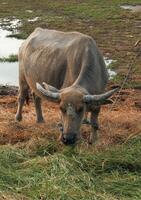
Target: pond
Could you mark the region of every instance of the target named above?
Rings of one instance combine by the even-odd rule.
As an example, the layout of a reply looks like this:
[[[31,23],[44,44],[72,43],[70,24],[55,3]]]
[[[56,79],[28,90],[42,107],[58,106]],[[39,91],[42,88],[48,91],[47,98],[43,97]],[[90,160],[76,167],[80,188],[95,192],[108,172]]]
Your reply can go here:
[[[16,55],[18,52],[18,50],[21,45],[21,44],[24,40],[11,37],[8,36],[10,36],[14,33],[18,33],[17,29],[20,25],[21,27],[21,21],[18,19],[14,18],[11,20],[7,18],[3,18],[5,19],[0,19],[0,58],[6,58],[10,56],[11,55]]]
[[[1,28],[0,29],[0,58],[6,57],[4,58],[8,57],[13,54],[16,55],[18,52],[19,48],[21,45],[23,41],[24,40],[20,40],[15,38],[7,37],[9,35],[13,33],[10,31],[5,30]]]
[[[13,18],[10,22],[10,20],[6,18],[4,19],[0,19],[0,59],[7,58],[11,55],[17,55],[19,50],[19,48],[24,40],[20,39],[18,39],[11,37],[7,37],[10,35],[14,33],[17,33],[17,27],[21,25],[21,21],[15,18]],[[0,84],[6,85],[5,84],[18,86],[18,62],[10,63],[12,62],[0,62]],[[11,31],[12,30],[14,31]]]

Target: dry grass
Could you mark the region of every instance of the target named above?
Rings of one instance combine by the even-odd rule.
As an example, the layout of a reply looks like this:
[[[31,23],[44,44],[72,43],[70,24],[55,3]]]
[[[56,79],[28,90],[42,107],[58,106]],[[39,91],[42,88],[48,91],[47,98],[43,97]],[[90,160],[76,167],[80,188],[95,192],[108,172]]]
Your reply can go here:
[[[110,106],[108,111],[107,112],[107,108],[104,108],[102,113],[101,116],[101,122],[102,126],[101,127],[103,136],[101,142],[108,144],[122,143],[126,141],[131,135],[135,135],[139,133],[141,130],[141,115],[140,108],[136,108],[135,106],[135,102],[136,100],[141,98],[141,92],[136,90],[126,90],[129,92],[125,95],[123,94],[120,98],[120,100],[116,106],[114,107],[112,111],[110,111]],[[124,98],[124,102],[123,100]]]
[[[0,103],[1,107],[0,112],[0,144],[23,142],[30,140],[32,138],[45,138],[51,141],[56,141],[59,135],[59,131],[57,125],[60,119],[58,105],[50,102],[44,102],[43,108],[45,117],[46,123],[42,124],[36,124],[36,118],[33,104],[31,101],[29,106],[24,106],[23,121],[19,123],[14,121],[14,116],[16,111],[17,105],[15,96],[2,96],[0,99]],[[135,103],[141,98],[141,92],[138,90],[124,90],[117,103],[111,111],[111,106],[104,106],[101,111],[100,116],[100,137],[97,146],[101,147],[106,145],[118,144],[123,143],[132,135],[138,134],[141,130],[141,115],[140,108],[135,107]],[[88,135],[90,131],[90,127],[86,126],[82,126],[82,138],[84,142],[86,142]]]
[[[91,146],[87,145],[87,140],[90,130],[90,126],[82,126],[82,141],[75,149],[65,147],[57,141],[59,131],[57,127],[57,122],[59,122],[59,111],[57,105],[49,102],[44,102],[44,112],[46,124],[39,124],[35,123],[35,113],[32,101],[29,106],[24,107],[23,121],[19,123],[14,121],[14,116],[16,111],[17,105],[15,96],[1,96],[0,101],[0,166],[1,164],[0,173],[0,200],[44,199],[68,199],[83,199],[117,200],[134,199],[139,200],[141,197],[140,189],[141,179],[140,173],[141,169],[140,155],[141,143],[141,115],[140,108],[135,106],[135,102],[139,101],[141,97],[141,92],[138,90],[123,90],[118,102],[111,111],[111,106],[104,106],[101,111],[100,118],[100,135],[99,140],[96,145]]]
[[[19,195],[15,194],[17,195],[7,193],[5,192],[0,192],[0,200],[29,200],[27,198],[22,195]]]

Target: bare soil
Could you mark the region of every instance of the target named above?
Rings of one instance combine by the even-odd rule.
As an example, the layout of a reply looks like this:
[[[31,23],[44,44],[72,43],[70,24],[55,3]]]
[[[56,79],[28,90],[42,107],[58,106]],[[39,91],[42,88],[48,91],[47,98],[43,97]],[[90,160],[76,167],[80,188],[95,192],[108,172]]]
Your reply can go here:
[[[4,92],[0,94],[0,145],[9,144],[13,144],[25,142],[35,138],[44,138],[50,141],[57,141],[59,134],[59,130],[57,125],[60,121],[60,117],[58,105],[54,103],[50,102],[43,102],[43,110],[45,119],[45,123],[39,124],[36,123],[36,118],[35,111],[32,99],[30,99],[30,104],[24,106],[23,113],[23,122],[16,122],[14,119],[17,107],[17,88],[13,88],[7,87]],[[141,89],[123,89],[118,96],[117,101],[115,105],[109,105],[103,106],[101,111],[99,120],[100,122],[99,139],[97,145],[99,148],[104,147],[108,145],[121,144],[127,141],[131,136],[139,134],[141,131]],[[90,130],[90,126],[86,125],[82,125],[81,131],[82,135],[82,140],[85,144],[87,141]],[[117,98],[116,94],[113,98],[113,102]]]

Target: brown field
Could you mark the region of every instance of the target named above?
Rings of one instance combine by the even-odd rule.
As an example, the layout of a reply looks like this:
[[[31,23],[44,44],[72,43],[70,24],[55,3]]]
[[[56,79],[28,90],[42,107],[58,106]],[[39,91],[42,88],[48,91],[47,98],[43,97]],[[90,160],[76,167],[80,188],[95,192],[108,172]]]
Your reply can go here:
[[[45,123],[39,124],[36,123],[36,119],[34,107],[32,100],[30,100],[30,105],[25,105],[23,111],[23,122],[16,122],[14,119],[17,107],[17,95],[1,95],[0,98],[0,144],[21,144],[31,140],[44,138],[49,141],[57,141],[59,134],[59,130],[56,123],[60,122],[60,118],[58,106],[57,104],[49,102],[43,102],[43,108],[45,119]],[[141,130],[141,105],[140,101],[141,97],[141,91],[136,89],[127,89],[121,91],[120,96],[118,93],[118,100],[114,106],[110,105],[102,107],[99,120],[100,122],[99,139],[97,143],[97,147],[104,147],[108,145],[119,144],[126,142],[131,136],[138,134]],[[90,127],[86,125],[82,125],[81,131],[82,135],[82,143],[86,143],[89,135]],[[117,96],[113,97],[113,101],[115,101],[116,97]]]

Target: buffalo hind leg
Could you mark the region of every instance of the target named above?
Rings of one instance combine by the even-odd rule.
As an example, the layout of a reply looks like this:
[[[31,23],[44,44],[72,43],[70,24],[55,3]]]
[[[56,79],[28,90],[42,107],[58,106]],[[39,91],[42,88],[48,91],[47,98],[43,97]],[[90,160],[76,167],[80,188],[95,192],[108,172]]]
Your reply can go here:
[[[37,118],[37,122],[40,123],[44,122],[44,119],[42,114],[41,103],[41,98],[36,95],[35,94],[34,92],[33,95],[33,99],[35,106],[36,114]]]
[[[92,128],[89,138],[89,144],[92,144],[97,141],[98,137],[98,131],[97,131],[99,128],[98,121],[98,117],[100,110],[100,106],[91,111],[91,119],[90,117],[91,123],[91,130]]]
[[[28,92],[29,88],[27,84],[26,83],[22,84],[25,86],[21,86],[19,90],[18,103],[18,107],[17,112],[15,117],[17,121],[21,121],[22,119],[22,110],[25,100],[27,100],[28,102],[29,97],[28,96]]]

